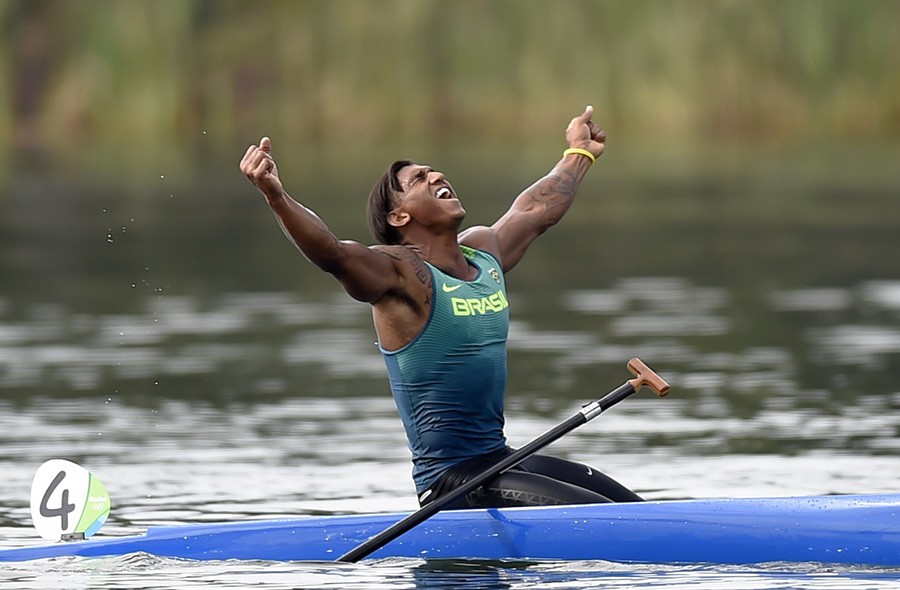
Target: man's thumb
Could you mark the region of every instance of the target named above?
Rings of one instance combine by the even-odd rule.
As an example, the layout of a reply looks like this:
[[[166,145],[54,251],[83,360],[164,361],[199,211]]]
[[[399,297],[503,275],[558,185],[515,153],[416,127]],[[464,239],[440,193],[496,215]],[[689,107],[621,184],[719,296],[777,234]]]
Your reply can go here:
[[[269,137],[263,137],[260,142],[260,149],[267,153],[271,153],[271,141]]]
[[[591,120],[594,111],[593,106],[589,105],[587,105],[585,109],[585,111],[581,116],[580,118],[585,122],[587,122]]]

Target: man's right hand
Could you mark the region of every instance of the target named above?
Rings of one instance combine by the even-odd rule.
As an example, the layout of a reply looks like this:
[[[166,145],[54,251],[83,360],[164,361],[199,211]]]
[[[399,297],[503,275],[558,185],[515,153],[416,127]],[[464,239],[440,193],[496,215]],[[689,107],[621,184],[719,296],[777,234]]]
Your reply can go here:
[[[271,155],[271,140],[267,137],[262,137],[259,146],[251,145],[248,149],[240,163],[240,169],[250,181],[254,185],[265,195],[270,203],[282,197],[283,193],[283,186],[279,178],[276,165]]]

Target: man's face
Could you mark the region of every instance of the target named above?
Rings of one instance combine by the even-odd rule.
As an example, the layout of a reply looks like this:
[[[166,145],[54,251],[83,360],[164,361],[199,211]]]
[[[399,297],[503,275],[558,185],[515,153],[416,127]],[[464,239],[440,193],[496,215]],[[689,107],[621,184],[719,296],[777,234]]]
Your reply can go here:
[[[425,224],[443,219],[461,220],[465,217],[465,212],[454,190],[442,173],[434,170],[428,166],[413,164],[401,169],[397,174],[397,179],[404,192],[396,194],[398,200],[395,210],[402,210],[410,214],[414,219]]]

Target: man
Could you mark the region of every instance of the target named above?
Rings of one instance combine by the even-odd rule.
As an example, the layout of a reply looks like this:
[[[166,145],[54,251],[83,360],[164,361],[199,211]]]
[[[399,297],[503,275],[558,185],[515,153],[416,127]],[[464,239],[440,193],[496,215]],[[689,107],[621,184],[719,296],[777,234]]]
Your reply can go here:
[[[491,226],[475,226],[458,233],[466,212],[452,187],[440,171],[403,159],[392,164],[373,189],[368,203],[369,227],[380,244],[370,247],[336,238],[314,213],[284,192],[271,151],[271,141],[266,137],[248,149],[239,167],[263,194],[287,236],[313,264],[334,276],[352,298],[371,304],[378,341],[387,365],[392,392],[405,427],[414,464],[413,474],[420,504],[426,504],[510,453],[503,431],[503,402],[507,377],[506,350],[509,314],[504,275],[515,267],[535,239],[562,218],[571,205],[581,179],[605,147],[605,134],[592,120],[592,106],[570,122],[565,134],[569,147],[552,171],[518,196],[509,210]],[[642,500],[636,494],[599,472],[581,464],[537,454],[455,503],[454,507],[475,507],[562,504]]]

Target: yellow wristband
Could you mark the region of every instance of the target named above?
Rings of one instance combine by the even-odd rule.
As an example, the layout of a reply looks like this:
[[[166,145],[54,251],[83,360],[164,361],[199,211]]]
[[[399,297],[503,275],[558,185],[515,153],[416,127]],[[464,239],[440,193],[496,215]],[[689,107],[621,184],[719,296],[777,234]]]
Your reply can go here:
[[[566,156],[572,154],[578,154],[583,155],[590,159],[592,165],[595,161],[595,156],[589,151],[585,149],[579,148],[569,148],[563,151],[563,155]]]

